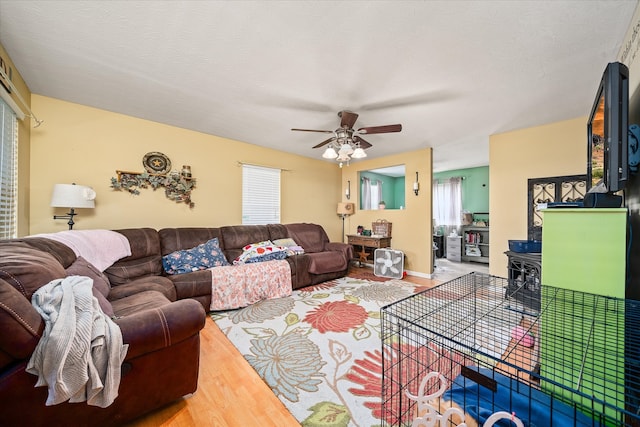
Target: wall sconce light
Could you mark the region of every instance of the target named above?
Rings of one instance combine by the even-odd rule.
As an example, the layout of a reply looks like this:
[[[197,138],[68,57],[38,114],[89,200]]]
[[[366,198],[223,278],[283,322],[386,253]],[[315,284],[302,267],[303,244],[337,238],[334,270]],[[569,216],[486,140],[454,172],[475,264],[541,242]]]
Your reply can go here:
[[[348,180],[348,185],[345,191],[345,195],[347,200],[350,200],[350,180]]]
[[[74,209],[79,208],[94,208],[96,193],[92,188],[87,186],[78,185],[74,184],[55,184],[54,187],[50,205],[52,207],[62,207],[71,209],[66,215],[54,215],[53,219],[68,219],[69,230],[73,229],[74,222],[73,218],[76,214]]]
[[[413,184],[413,190],[416,196],[418,196],[419,190],[418,173],[416,170],[416,178],[414,183]]]

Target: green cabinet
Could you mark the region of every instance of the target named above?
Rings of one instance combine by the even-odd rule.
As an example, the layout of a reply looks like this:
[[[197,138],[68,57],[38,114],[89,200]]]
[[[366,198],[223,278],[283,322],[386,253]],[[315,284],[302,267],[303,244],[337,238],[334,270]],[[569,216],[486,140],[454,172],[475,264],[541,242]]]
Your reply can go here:
[[[626,231],[627,209],[609,209],[603,208],[585,209],[560,209],[548,209],[543,211],[542,250],[542,284],[544,285],[590,293],[621,298],[625,298],[626,256]]]
[[[543,211],[542,248],[542,285],[540,324],[540,359],[541,389],[563,400],[576,403],[579,409],[594,406],[609,419],[621,421],[620,412],[614,408],[624,408],[625,354],[625,315],[626,237],[627,209],[580,209],[550,209]]]

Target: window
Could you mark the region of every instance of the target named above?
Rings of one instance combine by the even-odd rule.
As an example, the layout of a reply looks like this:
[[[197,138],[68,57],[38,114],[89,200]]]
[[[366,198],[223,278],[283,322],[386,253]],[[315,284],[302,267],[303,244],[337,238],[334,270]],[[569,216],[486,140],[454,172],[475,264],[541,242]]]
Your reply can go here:
[[[462,198],[461,193],[461,177],[454,177],[449,179],[438,182],[434,182],[433,187],[433,216],[438,226],[457,226],[461,225]]]
[[[263,167],[251,165],[243,165],[242,198],[242,224],[248,225],[261,224],[273,224],[280,223],[280,177],[281,171],[277,169]]]
[[[0,238],[4,239],[17,237],[17,122],[15,113],[4,101],[0,99]]]

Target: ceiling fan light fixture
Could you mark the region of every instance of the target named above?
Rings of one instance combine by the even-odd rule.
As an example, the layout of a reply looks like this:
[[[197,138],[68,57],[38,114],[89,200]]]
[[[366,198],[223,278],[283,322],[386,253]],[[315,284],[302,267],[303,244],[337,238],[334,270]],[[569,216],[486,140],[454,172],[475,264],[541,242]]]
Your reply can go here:
[[[338,154],[333,147],[328,147],[324,152],[322,156],[323,158],[328,159],[336,159],[338,156]]]
[[[379,126],[372,126],[360,128],[356,131],[352,129],[359,115],[347,110],[343,110],[337,113],[341,119],[340,123],[340,127],[333,131],[327,130],[306,129],[294,128],[290,129],[293,131],[315,132],[333,134],[332,137],[312,147],[317,148],[327,146],[321,157],[327,159],[336,160],[341,168],[346,163],[347,167],[352,159],[360,159],[368,157],[365,150],[373,145],[356,134],[356,132],[364,134],[376,134],[398,132],[402,131],[402,125],[398,124]]]
[[[354,152],[354,150],[351,144],[347,142],[346,142],[342,144],[339,150],[339,154],[350,155]]]
[[[365,151],[361,147],[357,147],[359,148],[356,148],[351,156],[351,157],[355,159],[359,159],[367,157],[367,155]]]
[[[336,159],[336,161],[341,162],[347,162],[351,159],[350,158],[348,155],[344,154],[340,154]]]

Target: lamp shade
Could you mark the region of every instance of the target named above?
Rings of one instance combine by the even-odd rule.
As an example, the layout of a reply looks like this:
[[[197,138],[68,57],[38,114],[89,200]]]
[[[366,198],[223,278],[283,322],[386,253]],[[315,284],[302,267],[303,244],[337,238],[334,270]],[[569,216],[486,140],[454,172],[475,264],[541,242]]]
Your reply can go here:
[[[357,159],[363,158],[367,157],[367,156],[366,152],[361,148],[359,147],[355,149],[351,157]]]
[[[322,156],[323,158],[330,159],[334,159],[338,157],[338,153],[331,147],[330,147],[326,149]]]
[[[342,203],[338,203],[337,210],[337,214],[342,215],[350,215],[354,213],[354,203],[348,203],[340,202]]]
[[[54,187],[50,205],[52,207],[81,208],[95,208],[95,201],[96,193],[91,187],[73,184],[55,184]]]

